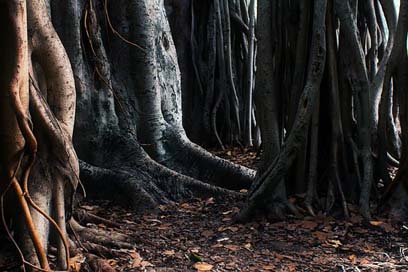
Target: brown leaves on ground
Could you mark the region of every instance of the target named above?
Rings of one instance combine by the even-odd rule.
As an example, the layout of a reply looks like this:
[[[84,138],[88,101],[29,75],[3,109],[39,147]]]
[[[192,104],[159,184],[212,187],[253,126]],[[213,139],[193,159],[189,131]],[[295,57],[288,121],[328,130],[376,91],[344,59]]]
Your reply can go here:
[[[252,149],[247,148],[233,147],[229,147],[228,149],[224,150],[211,150],[211,152],[220,157],[231,161],[237,164],[245,166],[254,169],[256,169],[260,161],[260,157],[257,151]]]
[[[193,267],[199,271],[211,271],[213,267],[213,265],[206,263],[202,262],[198,262],[196,263],[195,263]]]
[[[88,203],[81,208],[116,223],[114,227],[101,224],[87,224],[88,228],[122,233],[135,238],[137,242],[134,249],[110,249],[114,255],[101,258],[89,259],[89,254],[80,254],[71,258],[70,265],[72,271],[105,271],[109,265],[116,271],[249,271],[408,271],[408,226],[394,225],[385,219],[377,218],[365,225],[357,207],[350,206],[351,216],[349,220],[343,220],[321,215],[272,223],[264,220],[245,224],[235,224],[233,218],[238,212],[243,199],[219,199],[209,198],[195,200],[171,206],[160,205],[155,213],[137,214],[106,202]],[[5,271],[18,266],[20,261],[12,259],[8,252],[0,252],[0,271]],[[237,149],[232,149],[225,155],[234,157],[241,163],[251,166],[256,155],[254,151],[246,157],[236,157]],[[0,244],[8,243],[0,235]],[[296,202],[300,196],[291,200]]]
[[[141,216],[104,202],[99,202],[92,211],[103,217],[121,224],[122,228],[114,230],[137,238],[138,242],[133,250],[119,250],[123,255],[108,260],[110,265],[117,271],[260,271],[344,271],[379,271],[400,271],[408,268],[406,236],[408,231],[383,219],[376,219],[365,226],[360,216],[353,212],[350,220],[341,220],[326,216],[306,217],[302,219],[290,219],[285,222],[275,222],[261,221],[244,224],[235,224],[233,218],[239,211],[239,207],[231,207],[230,203],[240,203],[241,199],[224,199],[220,201],[212,199],[196,200],[171,206],[160,206],[157,213],[149,213]]]

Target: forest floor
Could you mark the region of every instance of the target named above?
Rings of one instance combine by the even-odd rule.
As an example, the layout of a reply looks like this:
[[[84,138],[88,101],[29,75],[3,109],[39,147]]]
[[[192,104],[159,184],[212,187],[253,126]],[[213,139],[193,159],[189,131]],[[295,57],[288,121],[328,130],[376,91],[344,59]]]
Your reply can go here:
[[[284,222],[271,222],[260,220],[245,224],[236,224],[233,219],[244,202],[244,198],[224,199],[207,198],[209,199],[197,199],[171,206],[160,206],[157,212],[141,215],[104,201],[95,201],[83,203],[81,207],[91,213],[115,222],[119,227],[114,227],[101,224],[87,224],[90,228],[114,231],[128,235],[138,241],[133,249],[111,249],[113,256],[106,256],[106,260],[117,271],[264,271],[408,271],[408,224],[393,224],[384,219],[377,218],[369,224],[364,224],[355,207],[351,206],[352,217],[347,220],[320,215],[316,217],[290,218]],[[251,167],[256,163],[256,153],[247,151],[243,152],[239,149],[231,149],[217,154]],[[78,255],[72,261],[79,267],[84,260]],[[4,271],[1,266],[1,253],[0,256],[0,271]],[[300,197],[291,201],[302,201]]]

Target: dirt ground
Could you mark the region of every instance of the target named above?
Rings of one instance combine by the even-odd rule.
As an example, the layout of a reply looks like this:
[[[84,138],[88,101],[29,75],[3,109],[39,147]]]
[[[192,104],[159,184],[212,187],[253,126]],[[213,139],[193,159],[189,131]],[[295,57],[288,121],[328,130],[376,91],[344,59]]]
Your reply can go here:
[[[231,206],[230,203],[240,203],[241,199],[230,199],[216,200],[210,198],[203,200],[197,200],[172,206],[160,206],[158,213],[137,216],[119,207],[112,207],[110,203],[102,202],[86,205],[85,208],[115,222],[119,222],[123,227],[117,231],[133,236],[138,240],[135,250],[123,250],[118,257],[108,260],[118,271],[283,271],[401,271],[408,270],[408,227],[403,225],[394,225],[384,220],[371,221],[372,225],[362,225],[362,218],[354,214],[349,221],[337,220],[331,217],[318,216],[314,218],[308,217],[301,219],[292,218],[285,222],[275,222],[260,221],[242,225],[234,223],[233,217],[240,209],[235,205]]]
[[[188,202],[167,206],[160,206],[156,212],[140,215],[106,201],[89,201],[81,205],[84,210],[114,222],[114,226],[109,224],[86,224],[90,228],[123,233],[135,240],[135,249],[111,248],[104,258],[116,271],[408,271],[408,224],[394,224],[384,219],[376,218],[367,225],[358,214],[356,207],[350,206],[352,217],[348,220],[320,215],[316,217],[290,218],[284,222],[271,222],[260,220],[245,224],[236,224],[233,219],[245,201],[244,197],[224,199],[194,199]],[[257,160],[256,153],[247,151],[243,152],[239,149],[231,149],[217,154],[254,168]],[[17,262],[12,256],[12,252],[8,254],[0,254],[0,271],[7,271]],[[86,271],[83,257],[79,255],[72,258],[72,266]],[[292,202],[302,201],[301,196]],[[5,243],[4,238],[0,243]]]

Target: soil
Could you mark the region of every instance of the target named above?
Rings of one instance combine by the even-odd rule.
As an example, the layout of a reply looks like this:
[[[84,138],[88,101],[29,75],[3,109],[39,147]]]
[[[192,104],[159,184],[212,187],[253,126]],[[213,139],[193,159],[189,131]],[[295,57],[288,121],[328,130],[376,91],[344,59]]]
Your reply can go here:
[[[272,222],[259,218],[251,223],[243,224],[235,224],[234,217],[239,211],[245,200],[244,196],[225,199],[196,199],[183,203],[158,207],[157,211],[140,214],[106,201],[86,201],[80,206],[86,211],[114,222],[116,226],[90,223],[86,227],[126,234],[136,240],[135,249],[109,248],[111,254],[102,256],[116,271],[332,271],[408,271],[408,224],[394,223],[382,218],[377,218],[366,224],[358,213],[357,207],[350,205],[351,215],[350,219],[336,218],[320,214],[316,217],[290,218],[283,222]],[[257,152],[234,148],[229,150],[214,152],[221,156],[254,168],[258,159]],[[9,252],[0,253],[0,271],[7,271],[18,264],[9,246]],[[71,260],[73,271],[93,271],[86,267],[86,261],[80,253]],[[290,200],[300,205],[302,201],[302,196]],[[0,245],[8,242],[4,237]]]

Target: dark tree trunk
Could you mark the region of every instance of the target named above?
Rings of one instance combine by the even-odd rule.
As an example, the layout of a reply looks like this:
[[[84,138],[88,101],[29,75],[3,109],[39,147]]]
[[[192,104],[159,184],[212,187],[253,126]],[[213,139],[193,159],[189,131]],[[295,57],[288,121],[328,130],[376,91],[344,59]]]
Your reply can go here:
[[[183,123],[188,137],[197,143],[207,146],[218,145],[223,148],[227,145],[240,145],[250,147],[254,144],[259,145],[258,129],[255,117],[255,109],[253,105],[252,93],[254,88],[255,70],[256,41],[254,33],[256,20],[255,11],[255,1],[233,0],[189,1],[174,1],[168,0],[166,3],[173,35],[175,41],[181,73],[184,118]]]
[[[402,208],[406,202],[405,180],[404,138],[402,142],[401,163],[397,177],[391,182],[390,167],[398,166],[400,143],[399,132],[395,124],[401,121],[402,137],[405,125],[403,119],[405,100],[404,92],[405,74],[402,67],[406,58],[407,20],[407,1],[401,1],[398,25],[394,1],[282,1],[258,1],[258,26],[259,57],[257,61],[257,85],[255,94],[258,120],[262,131],[263,153],[262,164],[249,194],[247,206],[241,211],[241,219],[248,219],[261,209],[270,216],[280,216],[288,210],[298,215],[298,210],[286,200],[288,196],[306,195],[302,204],[311,215],[315,215],[315,208],[327,213],[340,208],[346,218],[349,214],[347,203],[358,201],[361,214],[369,221],[372,211],[372,204],[378,205],[380,197],[394,196],[394,208]],[[388,190],[383,191],[384,184],[388,184]],[[314,12],[309,12],[312,5]]]
[[[0,46],[6,51],[16,52],[14,57],[1,56],[2,67],[8,67],[2,75],[2,96],[8,97],[10,91],[14,100],[3,100],[0,124],[2,130],[7,132],[1,134],[1,170],[2,180],[12,180],[11,186],[20,198],[6,203],[10,205],[19,199],[22,210],[19,214],[19,243],[26,261],[48,270],[46,257],[50,234],[57,237],[55,246],[58,250],[58,269],[66,269],[68,256],[65,222],[70,216],[72,194],[78,183],[79,173],[78,161],[72,145],[72,138],[81,163],[81,179],[90,195],[112,199],[141,211],[159,204],[197,196],[222,195],[237,195],[232,189],[248,188],[254,176],[253,171],[218,158],[189,141],[186,136],[182,124],[182,103],[180,73],[175,49],[167,19],[163,0],[145,1],[125,1],[113,2],[104,0],[46,1],[27,1],[28,25],[25,19],[25,1],[15,1],[9,2],[0,1],[3,24],[12,26]],[[71,220],[71,228],[86,233]],[[30,73],[30,93],[27,87]],[[15,65],[22,70],[12,71]],[[16,41],[21,42],[15,50]],[[6,182],[1,188],[9,187]]]

